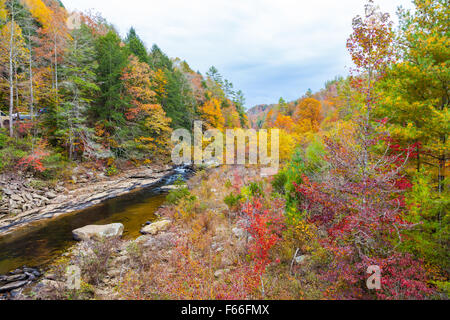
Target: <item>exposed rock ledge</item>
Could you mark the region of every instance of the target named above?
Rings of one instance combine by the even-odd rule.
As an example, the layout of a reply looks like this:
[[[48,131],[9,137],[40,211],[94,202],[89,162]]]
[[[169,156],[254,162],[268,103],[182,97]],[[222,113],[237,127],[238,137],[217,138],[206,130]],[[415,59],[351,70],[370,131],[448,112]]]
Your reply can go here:
[[[121,196],[131,192],[150,187],[160,182],[165,177],[174,174],[174,168],[170,166],[166,166],[158,169],[142,168],[131,170],[118,177],[106,178],[105,180],[86,184],[79,188],[72,190],[58,193],[52,202],[42,207],[32,209],[16,215],[7,215],[2,218],[0,214],[0,236],[7,234],[30,223],[42,220],[55,218],[59,216],[84,209],[101,203],[107,200]]]

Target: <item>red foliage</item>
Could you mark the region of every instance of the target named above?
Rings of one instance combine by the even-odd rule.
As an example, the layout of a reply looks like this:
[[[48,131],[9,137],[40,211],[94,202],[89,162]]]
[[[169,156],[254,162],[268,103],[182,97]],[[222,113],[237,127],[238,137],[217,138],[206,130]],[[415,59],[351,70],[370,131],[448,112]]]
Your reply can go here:
[[[33,128],[34,127],[34,123],[30,121],[19,121],[21,122],[16,122],[17,130],[20,136],[28,136]]]
[[[36,148],[33,153],[23,158],[18,162],[17,167],[23,170],[30,170],[34,172],[44,172],[46,169],[41,161],[50,154],[45,150],[46,146],[46,141],[42,141]]]
[[[421,261],[414,260],[412,256],[408,254],[396,253],[389,257],[385,258],[365,258],[361,264],[362,270],[367,270],[367,267],[371,265],[378,265],[381,269],[381,289],[375,292],[377,298],[387,300],[406,300],[408,299],[421,300],[425,299],[435,292],[427,286],[428,278],[425,270]]]
[[[280,201],[274,200],[272,208],[268,209],[264,208],[263,204],[261,199],[255,198],[254,197],[253,202],[244,205],[243,212],[248,221],[247,220],[246,230],[252,238],[249,244],[249,252],[254,261],[253,271],[260,276],[264,274],[267,267],[272,261],[269,255],[270,250],[281,240],[281,233],[284,226],[283,222],[283,205]]]
[[[369,265],[379,265],[384,271],[383,290],[376,293],[376,297],[384,299],[393,298],[418,298],[431,291],[427,286],[423,270],[419,262],[415,262],[411,257],[402,255],[395,252],[398,243],[404,239],[403,231],[411,226],[404,219],[404,197],[402,193],[411,186],[410,182],[400,174],[401,166],[397,163],[398,156],[387,155],[379,157],[369,154],[367,162],[362,166],[365,155],[348,146],[325,139],[327,154],[326,160],[330,165],[330,170],[320,183],[312,181],[304,175],[302,184],[296,185],[296,189],[303,199],[300,210],[308,212],[309,220],[328,233],[320,242],[333,256],[333,260],[321,277],[336,287],[327,294],[334,298],[355,299],[373,297],[364,284],[367,277],[366,270]]]

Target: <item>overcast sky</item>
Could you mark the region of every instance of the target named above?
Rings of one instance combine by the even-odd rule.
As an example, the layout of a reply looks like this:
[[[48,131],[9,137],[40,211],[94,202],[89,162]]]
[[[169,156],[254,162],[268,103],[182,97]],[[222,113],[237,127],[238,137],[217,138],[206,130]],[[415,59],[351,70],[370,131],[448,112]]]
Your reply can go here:
[[[346,40],[351,32],[351,23],[353,17],[364,12],[364,1],[358,0],[184,0],[62,0],[67,9],[84,11],[90,9],[99,12],[120,31],[123,37],[132,25],[149,48],[155,43],[170,57],[178,57],[187,61],[194,70],[205,74],[211,65],[216,66],[224,77],[232,82],[237,89],[242,89],[247,99],[247,108],[257,104],[274,103],[281,97],[288,101],[299,98],[310,88],[315,91],[323,87],[324,83],[338,75],[346,75],[351,62],[346,49]],[[393,20],[397,23],[396,8],[401,5],[411,9],[411,0],[375,0],[384,11],[391,13]]]

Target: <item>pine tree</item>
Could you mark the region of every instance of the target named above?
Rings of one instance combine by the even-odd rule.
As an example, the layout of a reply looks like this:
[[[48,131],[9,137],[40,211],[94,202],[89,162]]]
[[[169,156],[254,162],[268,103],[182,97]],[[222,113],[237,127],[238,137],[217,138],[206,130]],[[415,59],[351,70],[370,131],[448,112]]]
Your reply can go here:
[[[128,33],[127,38],[126,36],[125,43],[130,53],[137,57],[138,57],[139,61],[142,62],[149,64],[149,57],[147,51],[147,50],[144,44],[137,34],[134,28],[131,28]]]
[[[78,147],[78,151],[88,151],[91,139],[92,130],[88,128],[87,115],[88,106],[93,102],[94,95],[99,89],[95,83],[96,77],[95,71],[98,65],[95,59],[95,50],[94,41],[90,32],[87,26],[83,24],[80,29],[75,29],[71,34],[72,39],[67,49],[62,68],[62,80],[61,97],[62,102],[58,111],[57,123],[58,129],[56,133],[63,141],[68,148],[69,158],[73,160]]]
[[[100,36],[96,42],[96,47],[98,67],[96,73],[98,83],[101,90],[97,102],[92,108],[97,118],[105,124],[105,128],[112,134],[116,125],[123,126],[125,123],[124,114],[127,108],[126,104],[121,97],[123,89],[123,84],[121,80],[122,73],[128,62],[127,52],[122,48],[120,37],[114,31],[110,31],[104,36]]]

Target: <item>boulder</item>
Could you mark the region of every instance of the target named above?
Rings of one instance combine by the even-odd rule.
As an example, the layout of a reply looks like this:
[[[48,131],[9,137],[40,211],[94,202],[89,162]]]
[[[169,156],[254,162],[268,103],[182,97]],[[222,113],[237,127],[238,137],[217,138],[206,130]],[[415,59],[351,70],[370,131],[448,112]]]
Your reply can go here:
[[[107,225],[89,225],[72,231],[73,236],[75,240],[79,241],[96,240],[106,237],[118,237],[122,236],[124,229],[123,224],[119,223]]]
[[[147,248],[153,250],[166,250],[174,246],[176,237],[177,236],[173,233],[164,233],[154,236],[142,236],[135,240],[135,242],[140,244],[145,248]]]
[[[221,161],[218,159],[208,159],[203,162],[203,166],[207,167],[205,168],[211,168],[209,169],[216,168],[222,165]]]
[[[224,275],[224,274],[229,273],[230,269],[220,269],[222,270],[217,270],[214,274],[215,278],[219,278]]]
[[[142,228],[141,231],[142,234],[147,234],[156,235],[158,232],[167,230],[171,223],[171,221],[169,220],[162,220],[153,223]]]

